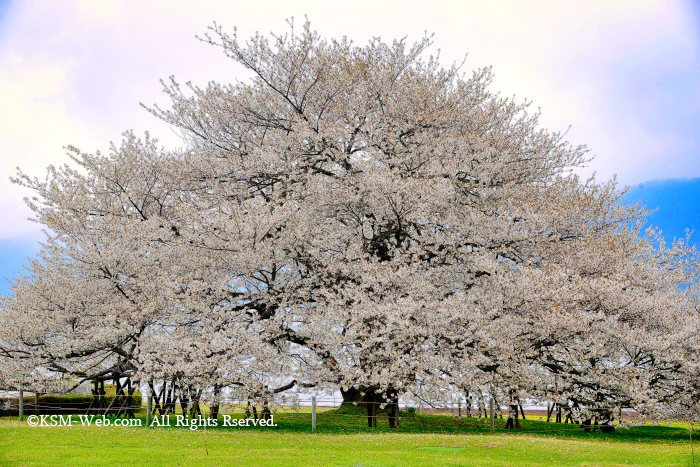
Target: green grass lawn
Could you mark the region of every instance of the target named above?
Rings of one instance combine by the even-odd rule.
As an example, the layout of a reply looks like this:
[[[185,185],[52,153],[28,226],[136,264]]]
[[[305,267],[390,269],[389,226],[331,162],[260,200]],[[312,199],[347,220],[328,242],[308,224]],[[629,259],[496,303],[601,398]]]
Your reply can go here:
[[[274,415],[278,427],[210,428],[192,431],[183,428],[111,427],[84,427],[74,421],[74,427],[31,427],[14,419],[0,419],[0,466],[111,466],[120,465],[171,466],[221,466],[248,465],[281,466],[321,465],[336,466],[401,466],[420,465],[451,466],[632,466],[693,466],[687,428],[677,424],[665,426],[640,426],[616,430],[613,434],[586,433],[577,426],[525,420],[521,430],[505,432],[503,420],[497,420],[496,433],[491,436],[487,421],[443,415],[402,416],[400,430],[389,430],[387,420],[381,419],[376,430],[365,428],[366,420],[352,412],[325,411],[318,414],[318,433],[311,434],[309,413]],[[696,452],[700,450],[700,444],[694,443]]]

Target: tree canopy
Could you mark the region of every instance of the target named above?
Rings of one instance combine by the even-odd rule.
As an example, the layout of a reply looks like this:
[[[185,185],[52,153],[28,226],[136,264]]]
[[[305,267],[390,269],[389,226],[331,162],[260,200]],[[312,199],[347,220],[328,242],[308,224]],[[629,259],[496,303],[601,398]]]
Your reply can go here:
[[[181,85],[173,78],[163,86],[171,105],[146,109],[178,130],[186,146],[180,150],[164,150],[148,134],[141,140],[130,132],[104,156],[69,148],[74,166],[50,167],[45,181],[20,173],[14,181],[35,191],[28,203],[49,235],[28,276],[16,279],[0,310],[0,379],[20,385],[60,372],[87,380],[127,376],[136,381],[174,380],[201,388],[238,386],[252,395],[285,390],[296,385],[397,396],[404,393],[426,398],[438,391],[488,391],[500,397],[528,397],[595,405],[631,406],[645,412],[698,408],[698,310],[695,249],[682,240],[669,246],[652,229],[643,234],[645,209],[621,203],[616,184],[579,179],[574,170],[587,163],[586,147],[571,147],[563,134],[542,129],[529,104],[493,94],[489,67],[466,75],[456,66],[442,68],[437,57],[425,57],[430,37],[409,46],[404,39],[389,44],[373,38],[366,46],[320,37],[306,21],[302,29],[269,38],[257,34],[244,43],[215,24],[203,39],[252,72],[252,79],[234,84]]]

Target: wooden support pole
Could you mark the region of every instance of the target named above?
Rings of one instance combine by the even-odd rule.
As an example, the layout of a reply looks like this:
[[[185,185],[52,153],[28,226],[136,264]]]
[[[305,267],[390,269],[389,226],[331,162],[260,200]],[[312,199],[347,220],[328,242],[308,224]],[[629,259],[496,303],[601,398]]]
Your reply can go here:
[[[316,395],[312,396],[312,432],[315,433],[316,431]]]
[[[19,414],[19,420],[23,422],[24,410],[24,397],[23,390],[20,386],[19,391],[19,400],[18,398],[19,406],[19,410],[18,408]]]
[[[494,401],[493,397],[491,397],[490,402],[490,429],[491,433],[495,433],[495,412]]]
[[[147,399],[146,424],[148,426],[150,426],[150,422],[152,410],[153,395],[150,392],[147,398]]]

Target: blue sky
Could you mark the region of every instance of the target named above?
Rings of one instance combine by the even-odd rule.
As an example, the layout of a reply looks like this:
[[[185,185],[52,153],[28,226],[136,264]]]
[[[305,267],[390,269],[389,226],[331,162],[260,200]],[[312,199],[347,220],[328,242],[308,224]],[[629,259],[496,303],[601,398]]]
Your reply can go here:
[[[24,273],[23,265],[28,263],[27,257],[33,257],[37,252],[39,247],[38,243],[21,243],[9,241],[4,241],[0,243],[0,277],[6,278],[13,278],[19,273]],[[0,284],[0,293],[5,294],[9,292],[9,283],[4,280]]]
[[[542,111],[541,126],[554,131],[566,131],[571,144],[587,144],[595,158],[582,175],[596,174],[601,182],[616,174],[621,184],[631,186],[626,202],[642,201],[651,208],[660,208],[649,220],[662,228],[668,238],[683,236],[685,227],[700,231],[698,204],[700,189],[700,117],[700,2],[689,0],[630,0],[574,2],[555,0],[431,1],[429,9],[419,0],[332,2],[317,0],[218,1],[108,0],[0,0],[0,199],[0,277],[18,272],[26,256],[34,253],[42,236],[39,226],[26,220],[31,214],[21,199],[32,194],[8,182],[18,166],[31,175],[42,176],[47,165],[68,162],[63,147],[70,143],[86,151],[104,150],[126,130],[150,131],[168,148],[182,145],[169,128],[146,113],[138,103],[168,105],[163,100],[159,80],[170,76],[204,86],[210,80],[230,82],[247,75],[215,50],[194,40],[214,19],[230,30],[236,25],[241,36],[285,30],[285,18],[307,16],[323,36],[347,36],[360,45],[377,34],[387,41],[404,36],[416,41],[427,31],[435,33],[433,53],[440,49],[442,63],[461,62],[466,52],[465,72],[491,64],[496,75],[492,88],[504,95],[529,100]]]
[[[6,12],[10,5],[10,0],[0,0],[0,20],[1,22],[2,18]]]
[[[650,209],[656,209],[656,211],[648,217],[648,224],[659,227],[663,232],[664,238],[669,241],[675,238],[684,238],[686,228],[694,232],[691,238],[691,243],[697,243],[697,239],[700,234],[700,178],[689,179],[655,180],[633,185],[622,200],[629,203],[640,201]]]

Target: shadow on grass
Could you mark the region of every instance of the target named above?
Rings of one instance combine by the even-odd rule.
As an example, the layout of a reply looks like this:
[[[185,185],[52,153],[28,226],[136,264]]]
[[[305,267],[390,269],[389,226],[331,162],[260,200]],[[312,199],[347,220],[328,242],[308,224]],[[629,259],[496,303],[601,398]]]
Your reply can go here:
[[[419,434],[490,434],[490,424],[488,419],[480,419],[473,417],[458,417],[450,415],[401,413],[399,429],[390,429],[385,413],[379,415],[376,428],[367,428],[367,414],[359,408],[351,407],[342,407],[338,409],[321,411],[317,415],[317,434],[355,434],[386,433]],[[510,436],[526,435],[553,438],[591,440],[604,440],[626,442],[680,442],[687,443],[689,439],[689,429],[680,426],[648,425],[641,426],[626,424],[621,427],[617,426],[613,433],[603,433],[599,430],[586,433],[579,425],[539,421],[530,419],[521,420],[522,428],[514,430],[505,429],[505,419],[495,419],[495,434]],[[255,430],[294,433],[311,433],[311,413],[306,413],[273,413],[275,427],[255,427],[223,426],[223,418],[219,415],[218,426],[206,429],[220,431]],[[186,427],[176,425],[175,417],[171,416],[167,426],[155,429],[182,429]],[[235,413],[230,416],[237,419],[243,418],[241,413]],[[145,414],[140,413],[143,423],[145,427]]]

